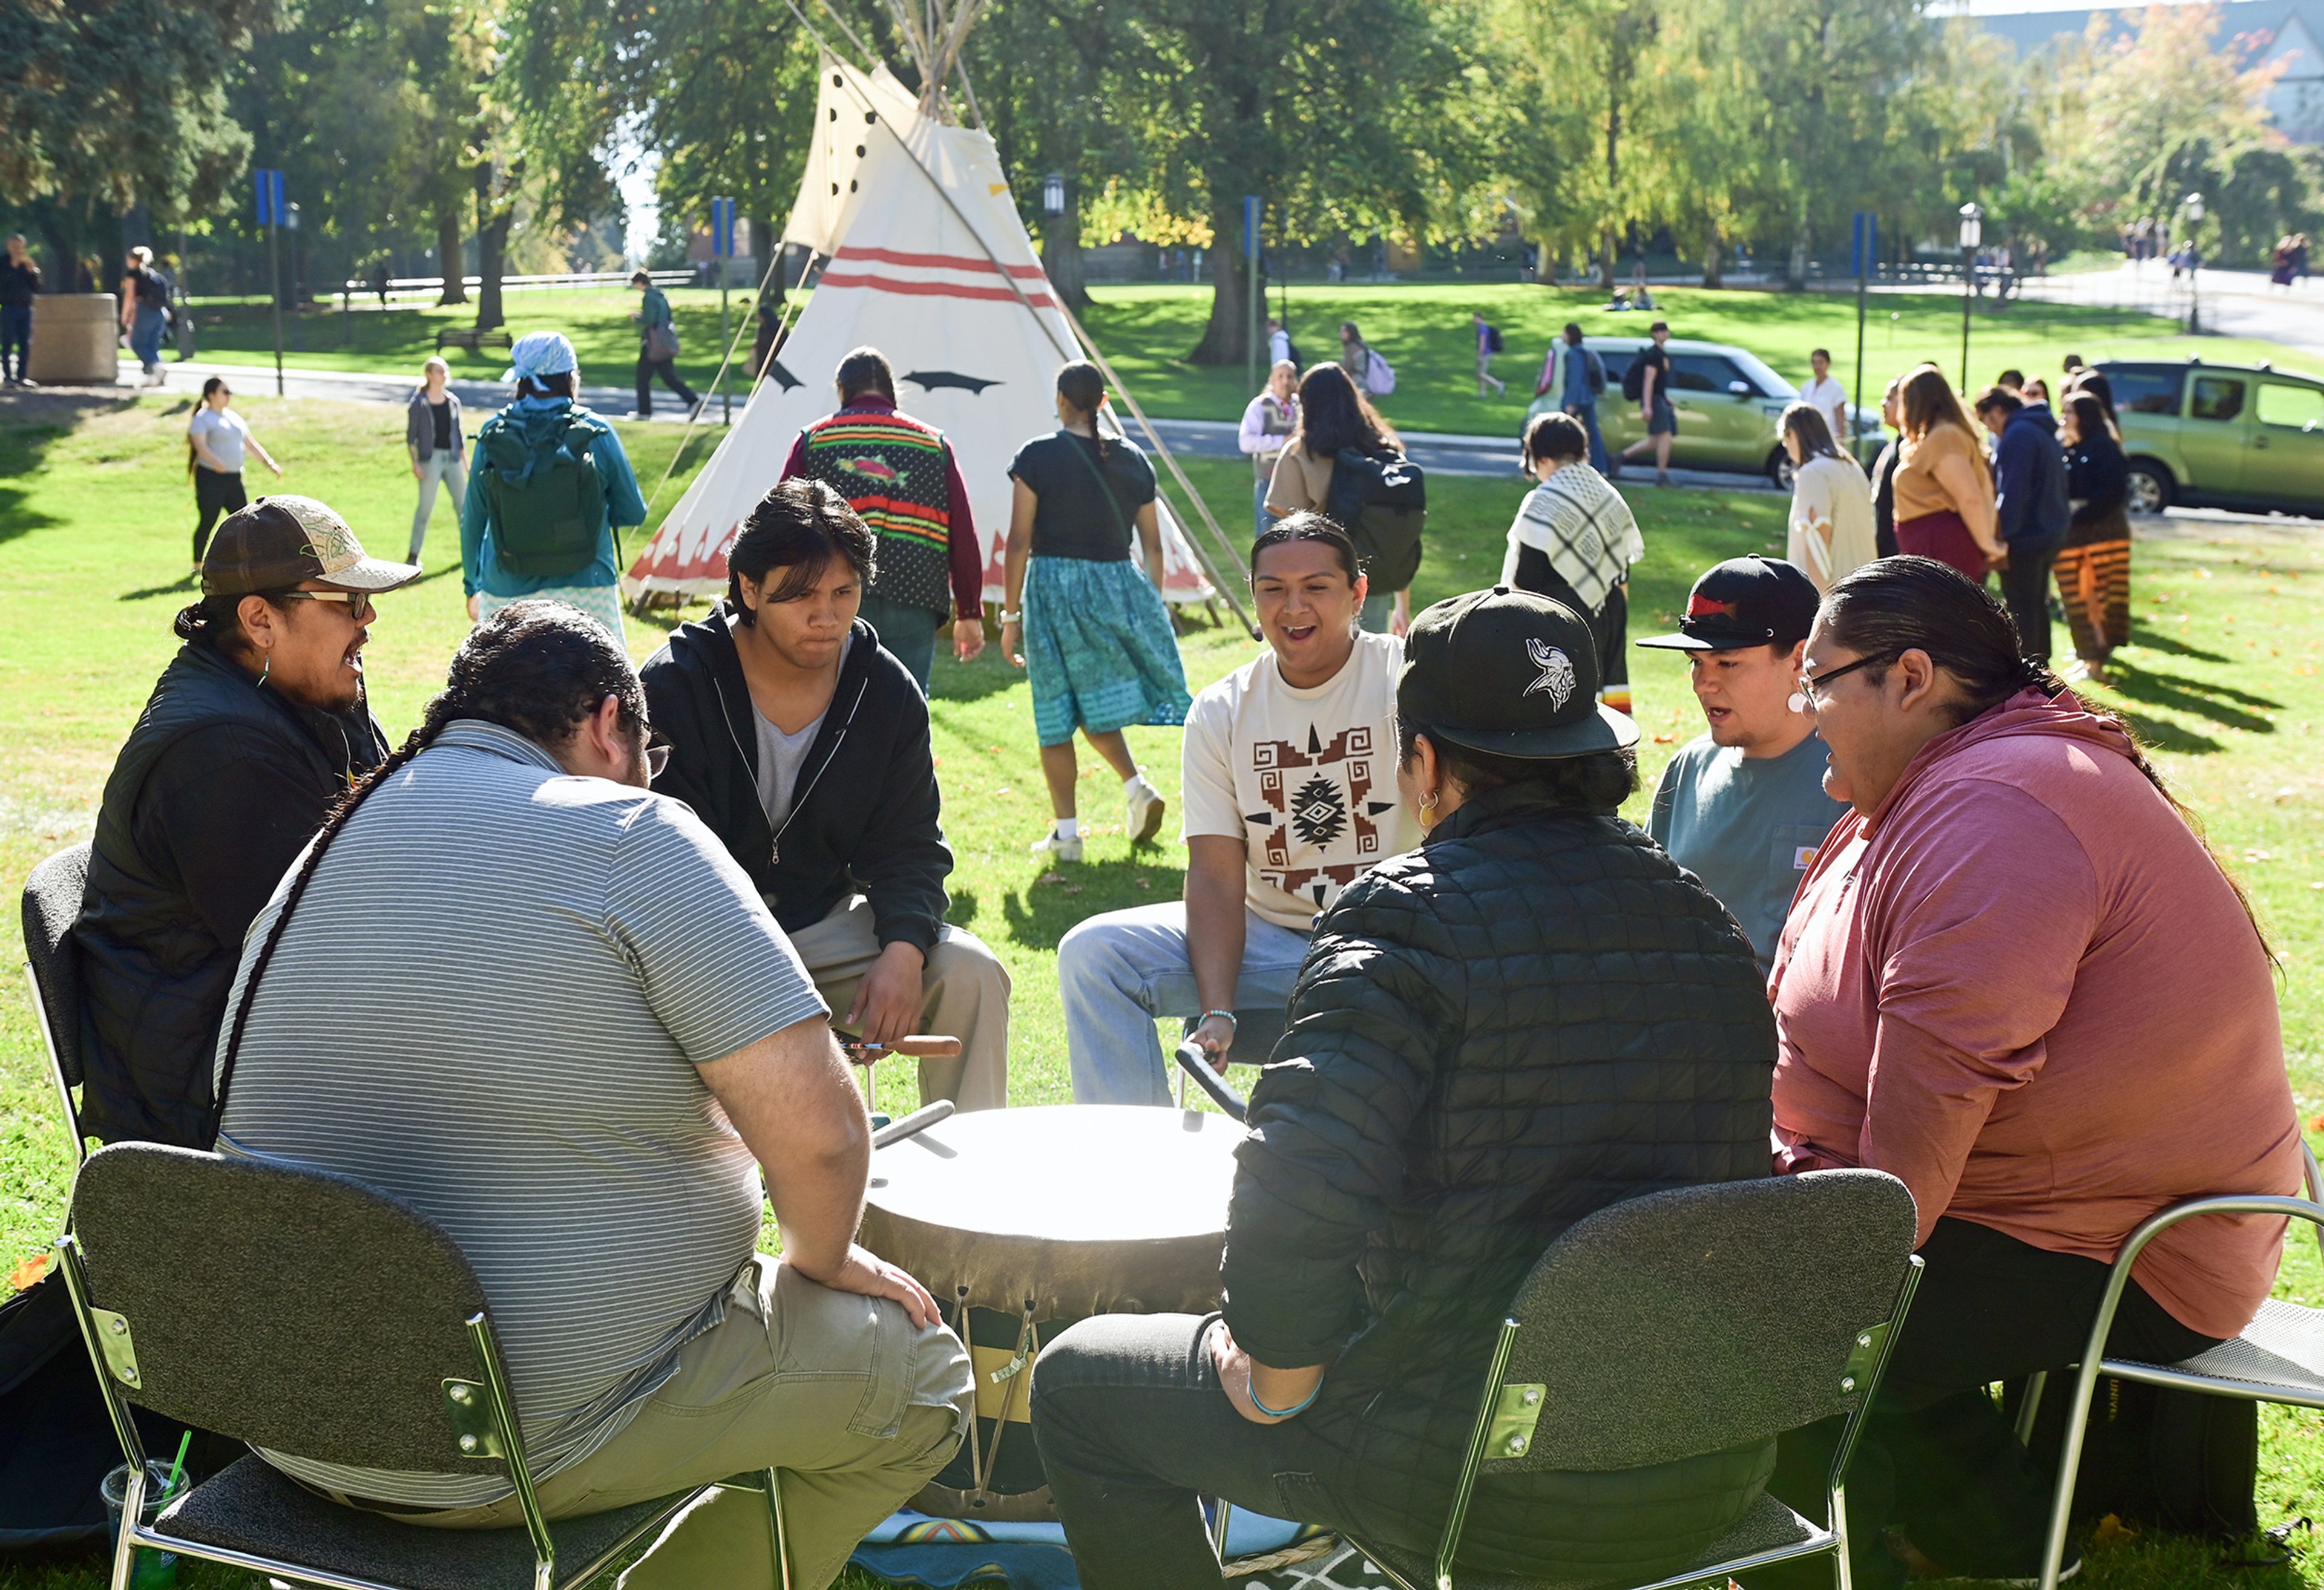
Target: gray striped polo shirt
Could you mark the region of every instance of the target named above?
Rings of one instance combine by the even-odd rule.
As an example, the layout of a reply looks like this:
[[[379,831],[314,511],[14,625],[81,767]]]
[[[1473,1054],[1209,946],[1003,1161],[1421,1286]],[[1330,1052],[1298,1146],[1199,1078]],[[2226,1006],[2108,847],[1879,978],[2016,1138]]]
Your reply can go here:
[[[509,1361],[529,1457],[542,1476],[569,1466],[604,1444],[671,1374],[682,1346],[722,1319],[727,1287],[755,1250],[763,1199],[757,1165],[695,1070],[826,1009],[788,941],[720,841],[679,801],[602,779],[570,776],[530,740],[491,723],[463,719],[366,799],[325,854],[255,996],[222,1125],[218,1152],[316,1165],[406,1199],[446,1227],[477,1269]],[[510,1492],[499,1476],[376,1472],[268,1452],[267,1459],[298,1478],[362,1497],[424,1509],[482,1505]],[[281,906],[281,889],[252,927],[233,998]]]

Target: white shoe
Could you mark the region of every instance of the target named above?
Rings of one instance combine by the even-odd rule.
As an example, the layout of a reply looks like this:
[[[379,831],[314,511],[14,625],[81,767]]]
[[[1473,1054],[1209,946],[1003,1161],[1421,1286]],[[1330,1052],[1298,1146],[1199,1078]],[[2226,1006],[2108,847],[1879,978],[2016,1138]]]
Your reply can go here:
[[[1151,842],[1161,827],[1167,808],[1164,798],[1141,774],[1126,791],[1126,830],[1133,846]]]
[[[1037,859],[1046,859],[1056,863],[1080,863],[1084,858],[1084,838],[1078,834],[1069,838],[1061,835],[1054,830],[1031,844],[1029,853]]]

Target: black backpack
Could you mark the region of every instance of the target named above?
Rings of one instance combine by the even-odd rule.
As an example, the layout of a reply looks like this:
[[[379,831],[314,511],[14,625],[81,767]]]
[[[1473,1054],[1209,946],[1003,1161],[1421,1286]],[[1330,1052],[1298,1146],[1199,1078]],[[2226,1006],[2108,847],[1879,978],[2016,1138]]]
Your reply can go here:
[[[1383,594],[1408,588],[1421,563],[1425,515],[1425,472],[1402,455],[1389,451],[1366,452],[1353,447],[1342,449],[1335,458],[1325,505],[1326,514],[1348,530],[1372,590]]]
[[[1625,371],[1622,380],[1622,391],[1625,399],[1634,402],[1643,400],[1646,364],[1643,355],[1634,355]]]
[[[1586,377],[1592,398],[1602,396],[1608,385],[1607,372],[1603,361],[1595,351],[1584,347],[1582,351],[1584,355]]]
[[[1504,351],[1504,344],[1503,334],[1499,327],[1488,324],[1485,328],[1485,345],[1488,354],[1498,354]]]

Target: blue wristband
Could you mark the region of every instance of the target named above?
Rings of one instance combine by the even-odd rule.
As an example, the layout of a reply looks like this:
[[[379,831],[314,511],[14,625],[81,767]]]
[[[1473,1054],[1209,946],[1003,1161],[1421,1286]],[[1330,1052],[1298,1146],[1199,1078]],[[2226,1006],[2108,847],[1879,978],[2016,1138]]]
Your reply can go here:
[[[1323,1382],[1321,1378],[1305,1399],[1291,1408],[1280,1410],[1269,1408],[1260,1400],[1257,1392],[1254,1374],[1247,1383],[1247,1391],[1254,1408],[1271,1418],[1286,1419],[1303,1411],[1314,1402],[1320,1392]]]

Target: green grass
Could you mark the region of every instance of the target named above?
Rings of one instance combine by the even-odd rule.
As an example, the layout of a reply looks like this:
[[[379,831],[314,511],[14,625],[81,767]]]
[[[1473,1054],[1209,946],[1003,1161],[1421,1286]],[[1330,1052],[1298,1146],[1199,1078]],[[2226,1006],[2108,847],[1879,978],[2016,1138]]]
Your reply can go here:
[[[52,423],[27,427],[23,406],[0,403],[0,876],[12,888],[39,858],[87,834],[112,757],[172,647],[167,620],[187,598],[183,572],[191,498],[182,474],[183,398],[160,396],[87,405]],[[2292,1073],[2304,1118],[2324,1098],[2324,1010],[2316,975],[2324,949],[2324,766],[2313,750],[2324,728],[2324,554],[2317,545],[2220,525],[2214,538],[2143,542],[2137,551],[2135,643],[2118,657],[2120,686],[2106,699],[2128,712],[2253,891],[2285,960],[2282,1003]],[[1016,978],[1010,1060],[1015,1103],[1059,1102],[1070,1097],[1053,963],[1057,939],[1088,914],[1175,896],[1181,880],[1175,846],[1130,852],[1110,781],[1089,758],[1089,863],[1053,874],[1025,856],[1047,817],[1023,679],[991,650],[973,666],[937,661],[933,718],[947,828],[958,855],[952,917],[991,943]],[[253,398],[244,411],[291,472],[286,483],[334,502],[374,548],[400,548],[411,501],[399,413],[385,408]],[[0,981],[0,1273],[53,1233],[66,1192],[66,1152],[20,980]],[[1672,623],[1695,572],[1717,557],[1778,547],[1784,505],[1767,495],[1636,492],[1649,553],[1634,577],[1634,635]],[[409,728],[465,629],[456,577],[438,572],[383,602],[369,655],[374,700],[392,734]],[[1489,580],[1519,489],[1515,481],[1445,477],[1434,484],[1429,554],[1415,591],[1421,603]],[[2115,1547],[2094,1556],[2086,1579],[2099,1589],[2324,1586],[2324,1571],[2230,1572],[2200,1542],[2166,1540]],[[2262,1522],[2324,1513],[2324,1419],[2272,1410],[2263,1414]],[[1632,657],[1647,778],[1700,725],[1677,657],[1642,650]],[[1230,629],[1196,629],[1183,643],[1188,677],[1198,688],[1253,655],[1252,644]],[[1235,463],[1194,461],[1187,468],[1225,522],[1238,525],[1248,478]],[[94,1565],[0,1571],[0,1590],[86,1590],[103,1582]],[[1178,733],[1142,730],[1130,738],[1157,783],[1176,799]],[[2294,1242],[2279,1290],[2304,1300],[2324,1301],[2315,1245]],[[624,428],[649,482],[675,444],[674,427]],[[456,550],[441,516],[428,549],[432,570],[448,570]],[[20,955],[15,912],[0,913],[0,963],[13,969]],[[202,1567],[183,1575],[189,1586],[244,1585],[246,1576]],[[890,1062],[881,1080],[891,1108],[909,1091],[904,1065]],[[659,625],[632,623],[631,647],[641,658],[661,639]]]
[[[1379,405],[1395,425],[1414,430],[1504,436],[1517,431],[1548,344],[1570,318],[1593,335],[1644,335],[1655,315],[1606,313],[1600,292],[1526,285],[1359,284],[1291,288],[1294,335],[1306,361],[1338,356],[1337,324],[1351,317],[1398,372],[1398,391]],[[1097,287],[1083,324],[1154,417],[1235,419],[1248,400],[1243,367],[1196,367],[1184,361],[1201,338],[1211,302],[1207,287],[1162,285]],[[2092,360],[2125,355],[2273,362],[2291,369],[2324,369],[2324,356],[2260,341],[2177,335],[2174,322],[2141,312],[2019,300],[2000,310],[1979,308],[1972,333],[1970,369],[1981,382],[2009,365],[2055,378],[2064,351]],[[1855,301],[1846,295],[1671,288],[1656,294],[1676,336],[1744,345],[1794,381],[1804,382],[1812,347],[1831,349],[1836,379],[1855,391]],[[285,355],[301,367],[417,373],[438,328],[473,325],[472,307],[310,313],[304,353]],[[560,328],[575,339],[586,381],[628,385],[637,353],[633,292],[590,290],[509,293],[504,301],[511,332]],[[1863,400],[1875,405],[1888,378],[1927,358],[1951,372],[1960,355],[1960,305],[1955,295],[1886,295],[1869,300]],[[718,294],[710,289],[670,291],[685,351],[678,365],[689,384],[705,391],[719,358]],[[199,308],[201,355],[220,360],[272,355],[271,322],[263,305]],[[1508,351],[1494,365],[1509,390],[1498,400],[1474,396],[1471,309],[1502,327]],[[461,378],[496,381],[506,366],[503,354],[454,351],[445,355]],[[748,294],[736,295],[735,324],[748,315]]]

